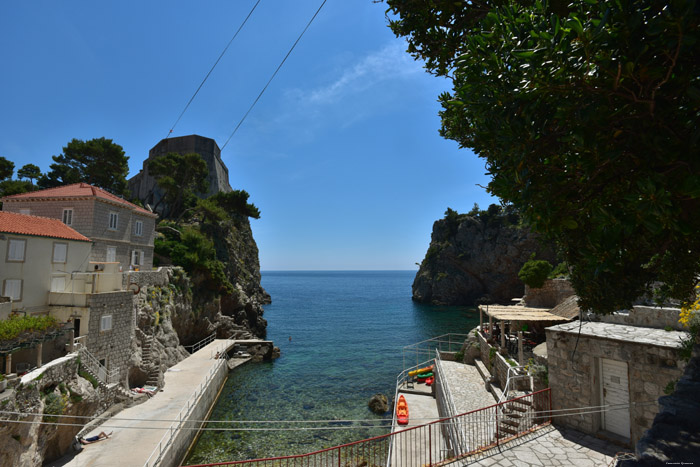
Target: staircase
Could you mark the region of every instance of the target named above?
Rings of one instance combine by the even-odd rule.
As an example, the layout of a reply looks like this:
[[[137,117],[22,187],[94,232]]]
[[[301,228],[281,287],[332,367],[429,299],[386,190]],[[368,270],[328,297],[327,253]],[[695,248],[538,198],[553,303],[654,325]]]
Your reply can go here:
[[[499,418],[497,437],[502,438],[512,436],[524,431],[530,428],[533,409],[530,400],[516,399],[504,406]]]
[[[147,336],[144,332],[144,337],[142,351],[142,367],[146,370],[147,374],[146,386],[153,386],[158,387],[160,382],[160,366],[159,362],[155,362],[153,359],[154,336],[151,334]]]

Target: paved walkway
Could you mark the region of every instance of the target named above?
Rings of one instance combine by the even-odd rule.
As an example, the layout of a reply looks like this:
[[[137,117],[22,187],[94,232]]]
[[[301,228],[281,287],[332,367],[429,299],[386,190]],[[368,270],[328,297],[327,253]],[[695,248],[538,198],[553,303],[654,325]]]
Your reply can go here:
[[[451,393],[457,415],[493,405],[496,403],[494,397],[490,392],[486,390],[485,383],[482,377],[475,366],[451,361],[441,361],[445,380]]]
[[[614,465],[615,455],[630,451],[612,444],[574,430],[548,425],[520,438],[513,440],[498,448],[494,448],[469,458],[449,465],[474,465],[489,467],[599,467]]]
[[[143,466],[168,430],[172,420],[176,420],[182,408],[186,406],[192,394],[206,378],[209,373],[219,360],[212,358],[226,341],[222,340],[215,340],[168,370],[164,376],[164,389],[142,404],[125,409],[84,437],[97,435],[101,431],[109,432],[113,430],[113,435],[109,439],[85,446],[81,452],[71,458],[64,458],[50,465],[54,466],[94,467],[103,466]],[[160,422],[152,420],[170,420]]]

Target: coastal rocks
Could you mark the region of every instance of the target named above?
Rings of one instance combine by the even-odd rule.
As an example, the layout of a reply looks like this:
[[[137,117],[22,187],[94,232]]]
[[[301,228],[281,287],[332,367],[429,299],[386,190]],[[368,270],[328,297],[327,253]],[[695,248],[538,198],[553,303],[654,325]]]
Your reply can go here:
[[[479,298],[486,298],[492,303],[509,304],[512,298],[523,296],[524,285],[518,277],[519,270],[534,251],[538,258],[556,262],[555,256],[551,248],[542,245],[539,237],[526,228],[510,224],[498,216],[489,218],[458,215],[439,220],[434,223],[430,246],[415,278],[412,288],[414,301],[439,305],[473,305]]]
[[[368,404],[369,409],[374,413],[380,415],[386,413],[389,409],[388,398],[384,395],[380,393],[373,395]]]

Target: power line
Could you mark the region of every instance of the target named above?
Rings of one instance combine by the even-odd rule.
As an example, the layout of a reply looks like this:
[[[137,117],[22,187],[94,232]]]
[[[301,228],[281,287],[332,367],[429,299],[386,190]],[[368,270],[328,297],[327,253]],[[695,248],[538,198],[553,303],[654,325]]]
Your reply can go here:
[[[204,78],[197,89],[194,93],[177,119],[171,128],[166,136],[166,139],[171,135],[175,127],[189,107],[192,102],[206,81],[228,49],[237,36],[249,19],[261,0],[257,0],[257,1],[247,16],[241,24],[216,61]]]
[[[319,13],[325,4],[327,0],[323,0],[323,1],[304,29],[298,37],[286,55],[261,91],[240,121],[238,123],[226,141],[221,148],[222,151],[242,124],[264,93],[267,88],[275,77],[289,56]]]

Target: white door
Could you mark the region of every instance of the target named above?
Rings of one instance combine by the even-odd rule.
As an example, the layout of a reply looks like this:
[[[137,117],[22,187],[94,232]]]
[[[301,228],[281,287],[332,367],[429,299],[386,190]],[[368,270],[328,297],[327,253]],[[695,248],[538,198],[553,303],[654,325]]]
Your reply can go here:
[[[629,439],[630,435],[629,385],[628,370],[628,366],[626,362],[618,361],[601,358],[601,389],[603,405],[607,406],[602,414],[603,429]]]
[[[107,246],[106,258],[106,262],[116,262],[116,247]]]

